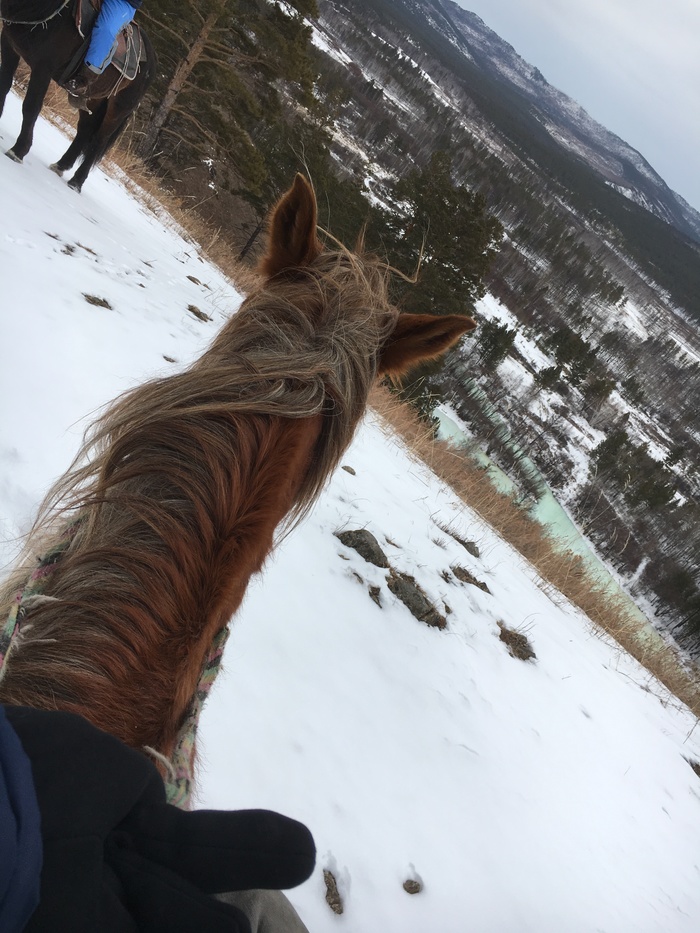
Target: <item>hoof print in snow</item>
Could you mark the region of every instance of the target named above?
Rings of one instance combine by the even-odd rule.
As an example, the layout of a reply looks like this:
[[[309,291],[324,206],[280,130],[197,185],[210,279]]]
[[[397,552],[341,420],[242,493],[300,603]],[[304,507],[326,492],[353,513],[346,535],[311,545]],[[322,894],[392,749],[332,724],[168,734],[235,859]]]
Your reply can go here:
[[[686,758],[686,760],[696,775],[700,778],[700,762],[690,759]]]
[[[163,354],[163,359],[168,362],[173,364],[177,362],[176,359],[167,355]]]
[[[467,540],[462,537],[450,527],[445,525],[439,524],[440,529],[451,537],[460,544],[475,558],[480,558],[480,550],[475,543]]]
[[[379,586],[369,586],[368,590],[370,598],[374,601],[379,608],[382,608],[382,605],[380,595],[381,591]]]
[[[332,872],[328,870],[323,871],[326,893],[325,898],[327,903],[333,912],[339,915],[343,914],[344,909],[342,899],[338,890],[336,879]]]
[[[188,304],[187,310],[195,317],[199,320],[203,322],[211,322],[212,318],[193,304]]]
[[[536,655],[527,637],[523,634],[514,630],[507,628],[502,622],[498,622],[500,633],[499,637],[507,646],[512,657],[525,661],[533,659],[536,659]]]
[[[110,310],[113,310],[112,306],[106,299],[86,293],[83,293],[83,297],[88,304]]]
[[[478,587],[483,591],[490,594],[490,590],[486,584],[479,580],[466,568],[460,565],[455,565],[450,568],[455,577],[462,582]]]
[[[421,892],[423,888],[421,882],[414,879],[407,879],[403,884],[403,889],[409,894],[413,895],[417,894]]]
[[[402,574],[392,569],[387,578],[387,584],[391,592],[402,601],[416,619],[432,627],[442,629],[446,628],[446,618],[439,613],[413,578],[406,574]]]
[[[364,529],[341,532],[336,532],[335,535],[344,545],[357,551],[364,560],[384,569],[389,567],[387,559],[376,539],[370,532]]]
[[[356,473],[355,469],[348,465],[344,465],[343,464],[342,469],[348,473],[354,476],[356,475]]]

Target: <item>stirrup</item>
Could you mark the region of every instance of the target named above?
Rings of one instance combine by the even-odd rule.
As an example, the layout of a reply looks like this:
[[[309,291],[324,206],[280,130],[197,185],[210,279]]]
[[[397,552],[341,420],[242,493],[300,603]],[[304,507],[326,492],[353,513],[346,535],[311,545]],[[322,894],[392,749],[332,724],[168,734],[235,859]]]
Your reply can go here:
[[[68,90],[67,98],[70,106],[77,110],[92,113],[92,111],[89,106],[87,97],[79,94],[75,94]]]

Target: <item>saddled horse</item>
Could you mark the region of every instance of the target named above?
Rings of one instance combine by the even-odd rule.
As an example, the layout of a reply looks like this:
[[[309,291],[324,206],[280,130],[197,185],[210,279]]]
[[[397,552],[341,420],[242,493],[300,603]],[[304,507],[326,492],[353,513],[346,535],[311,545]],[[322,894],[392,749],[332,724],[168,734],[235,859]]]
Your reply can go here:
[[[309,510],[350,442],[367,405],[368,392],[378,376],[398,377],[420,361],[437,357],[475,326],[470,317],[399,314],[388,298],[388,268],[373,257],[321,245],[317,235],[315,194],[300,174],[272,214],[260,284],[225,325],[206,352],[184,372],[148,382],[120,397],[92,427],[75,465],[51,490],[29,539],[27,555],[4,589],[0,633],[0,702],[76,712],[133,747],[152,750],[189,785],[188,762],[182,762],[184,731],[194,729],[193,715],[230,620],[239,607],[251,576],[261,569],[280,523],[296,520]]]
[[[16,142],[6,154],[19,163],[31,149],[34,127],[51,80],[63,83],[80,61],[81,51],[85,52],[87,43],[80,34],[75,19],[75,0],[0,0],[0,16],[4,24],[0,41],[0,115],[21,58],[30,66],[31,74],[23,105],[23,118],[21,130]],[[122,131],[129,117],[138,106],[155,75],[156,57],[151,44],[143,30],[133,26],[138,32],[141,57],[134,77],[129,81],[112,63],[94,85],[88,111],[80,111],[76,135],[64,155],[51,166],[59,175],[72,168],[78,158],[83,159],[68,185],[79,192],[92,167],[103,157]]]

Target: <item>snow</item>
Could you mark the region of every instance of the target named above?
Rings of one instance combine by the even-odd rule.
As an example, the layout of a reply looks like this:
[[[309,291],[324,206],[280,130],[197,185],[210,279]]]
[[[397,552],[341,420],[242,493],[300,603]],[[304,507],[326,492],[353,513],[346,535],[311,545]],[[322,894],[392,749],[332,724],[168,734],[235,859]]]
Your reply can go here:
[[[622,322],[631,332],[645,341],[649,336],[649,332],[644,322],[644,313],[635,303],[628,298],[621,308]]]
[[[695,349],[685,340],[681,336],[671,332],[668,336],[677,344],[682,353],[694,363],[700,362],[700,353]]]
[[[695,933],[700,923],[700,781],[685,759],[700,759],[700,732],[690,714],[559,595],[545,590],[533,569],[407,451],[375,416],[370,414],[345,458],[356,474],[339,470],[309,518],[285,538],[263,574],[253,582],[228,643],[223,670],[202,718],[199,804],[206,807],[272,807],[307,822],[318,842],[318,865],[311,880],[289,895],[312,931],[532,933]],[[5,224],[0,243],[3,307],[2,427],[0,437],[0,550],[7,561],[48,483],[66,467],[78,444],[85,416],[140,379],[175,369],[198,354],[240,299],[232,285],[163,214],[140,206],[115,179],[95,171],[79,197],[46,168],[66,146],[57,129],[40,122],[33,151],[22,166],[0,159]],[[419,623],[387,589],[386,574],[340,543],[334,531],[366,527],[375,534],[394,568],[414,576],[448,619],[444,632]],[[538,660],[526,663],[512,658],[498,636],[498,622],[528,633]],[[340,918],[324,902],[323,868],[333,869],[346,907]],[[6,146],[19,124],[18,102],[11,97],[0,128]],[[457,582],[448,572],[459,563],[491,591]],[[480,547],[478,559],[437,526],[446,525]],[[424,891],[412,897],[401,886],[408,877],[422,880]],[[199,322],[188,312],[191,303],[214,318],[214,323]],[[82,294],[106,298],[112,310],[88,304]],[[369,598],[368,586],[379,586],[382,609]]]
[[[352,60],[337,44],[334,39],[319,28],[318,23],[309,23],[312,28],[311,40],[314,45],[322,51],[343,65],[350,64]]]
[[[531,366],[536,373],[553,365],[555,360],[543,352],[524,330],[517,318],[508,308],[492,295],[487,293],[475,306],[477,314],[497,323],[508,327],[517,331],[514,340],[514,347]]]

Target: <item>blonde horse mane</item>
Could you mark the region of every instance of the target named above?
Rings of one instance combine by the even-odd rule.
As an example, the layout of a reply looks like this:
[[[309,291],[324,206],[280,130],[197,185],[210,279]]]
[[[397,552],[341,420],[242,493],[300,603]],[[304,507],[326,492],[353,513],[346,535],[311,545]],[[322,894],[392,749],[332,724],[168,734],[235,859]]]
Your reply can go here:
[[[272,216],[269,252],[261,266],[264,281],[224,326],[207,351],[184,372],[153,380],[122,395],[93,425],[71,469],[47,494],[19,565],[1,591],[3,615],[17,619],[12,642],[0,672],[0,702],[77,712],[134,747],[149,747],[170,756],[212,646],[241,602],[249,577],[261,568],[280,522],[298,520],[313,504],[353,436],[378,373],[398,374],[420,359],[436,357],[474,325],[470,318],[401,315],[388,299],[388,268],[375,258],[322,248],[316,237],[316,206],[312,188],[299,176]],[[34,593],[37,557],[44,556],[39,591]]]

